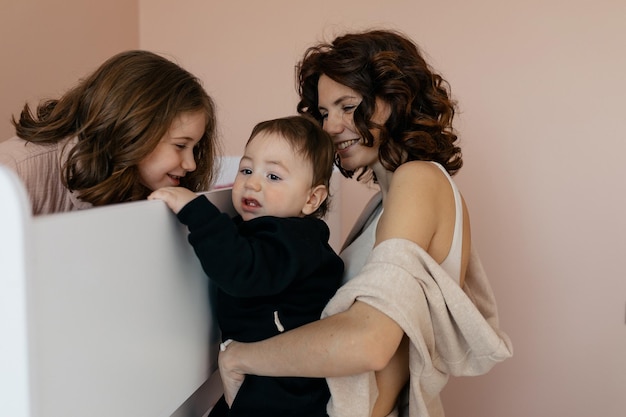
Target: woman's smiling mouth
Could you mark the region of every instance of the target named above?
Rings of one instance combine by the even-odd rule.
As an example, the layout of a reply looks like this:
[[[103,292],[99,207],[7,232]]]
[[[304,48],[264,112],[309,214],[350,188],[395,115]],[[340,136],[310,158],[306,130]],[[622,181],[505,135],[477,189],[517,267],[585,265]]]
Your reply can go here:
[[[345,149],[359,142],[359,139],[353,139],[351,140],[345,141],[337,143],[336,146],[337,150],[340,151]]]

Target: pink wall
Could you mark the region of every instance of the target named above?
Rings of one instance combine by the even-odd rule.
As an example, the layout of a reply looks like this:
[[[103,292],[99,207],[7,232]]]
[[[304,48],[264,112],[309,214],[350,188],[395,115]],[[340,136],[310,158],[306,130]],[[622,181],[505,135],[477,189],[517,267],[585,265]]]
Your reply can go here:
[[[626,325],[625,321],[626,279],[622,258],[626,253],[626,162],[626,122],[624,102],[626,95],[626,2],[619,0],[529,0],[517,3],[494,0],[432,2],[391,0],[385,2],[356,0],[303,2],[284,0],[223,2],[140,0],[141,46],[170,52],[201,77],[219,105],[221,128],[229,154],[238,154],[253,124],[262,119],[295,112],[294,64],[307,45],[343,30],[379,25],[398,28],[412,35],[430,55],[432,63],[447,76],[460,103],[459,128],[466,164],[457,178],[471,211],[474,237],[498,298],[502,325],[514,340],[515,356],[485,376],[452,381],[445,393],[447,416],[613,416],[626,415]],[[351,186],[342,193],[344,229],[348,227],[359,208],[360,188]]]
[[[238,155],[252,126],[259,120],[295,112],[294,65],[307,45],[347,29],[381,26],[399,28],[415,38],[451,83],[461,108],[458,123],[466,164],[457,179],[471,211],[474,238],[498,298],[502,325],[514,340],[515,356],[484,376],[452,381],[444,395],[448,417],[533,416],[564,415],[576,417],[625,415],[626,411],[626,280],[622,258],[626,252],[625,141],[626,53],[626,3],[621,0],[530,0],[515,3],[492,0],[432,2],[393,0],[378,2],[321,0],[311,3],[286,0],[210,2],[200,1],[139,0],[138,5],[120,0],[105,2],[4,0],[0,6],[1,84],[0,116],[18,111],[23,100],[59,92],[112,53],[138,45],[146,49],[166,53],[202,78],[218,105],[220,126],[228,154]],[[342,227],[347,230],[368,194],[348,181],[343,185]],[[1,138],[9,135],[8,125],[0,120]]]
[[[110,0],[99,2],[76,0],[0,0],[0,142],[14,135],[14,130],[10,122],[11,115],[18,115],[25,102],[35,105],[42,99],[56,97],[72,86],[81,77],[90,72],[111,55],[123,50],[137,48],[139,44],[138,3],[125,0]]]

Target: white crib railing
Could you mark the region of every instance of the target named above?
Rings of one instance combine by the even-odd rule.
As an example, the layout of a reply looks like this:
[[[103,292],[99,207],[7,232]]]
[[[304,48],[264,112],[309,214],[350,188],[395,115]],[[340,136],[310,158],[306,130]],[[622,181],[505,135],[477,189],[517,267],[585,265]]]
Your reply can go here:
[[[187,231],[161,201],[139,201],[68,213],[33,217],[26,194],[20,182],[12,172],[0,166],[0,415],[15,417],[133,416],[138,417],[203,416],[220,393],[219,382],[208,380],[216,367],[218,332],[210,306],[209,284],[187,240]],[[229,188],[206,193],[223,210],[232,213]]]

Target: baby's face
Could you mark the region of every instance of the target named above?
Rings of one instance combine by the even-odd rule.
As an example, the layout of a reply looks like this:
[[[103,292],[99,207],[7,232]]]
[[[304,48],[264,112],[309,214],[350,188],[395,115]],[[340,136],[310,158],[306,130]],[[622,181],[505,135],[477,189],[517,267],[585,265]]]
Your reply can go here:
[[[302,211],[311,193],[313,176],[311,162],[302,155],[294,151],[290,143],[278,134],[261,132],[247,144],[239,166],[239,170],[235,179],[232,192],[233,205],[245,221],[262,216],[291,217],[300,217],[304,215]]]

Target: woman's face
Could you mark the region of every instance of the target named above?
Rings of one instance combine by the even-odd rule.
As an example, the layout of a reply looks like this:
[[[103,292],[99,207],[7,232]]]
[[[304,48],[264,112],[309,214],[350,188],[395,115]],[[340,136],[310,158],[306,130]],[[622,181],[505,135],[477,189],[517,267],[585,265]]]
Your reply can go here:
[[[318,109],[323,118],[323,128],[330,134],[333,139],[342,167],[349,171],[354,171],[360,168],[367,167],[373,168],[379,161],[378,157],[379,141],[379,131],[375,129],[371,131],[374,137],[374,145],[370,147],[364,144],[364,140],[356,129],[353,118],[354,112],[362,100],[362,96],[350,88],[333,80],[322,73],[318,82]],[[376,107],[372,121],[383,125],[390,115],[389,105],[376,97]]]
[[[175,118],[166,134],[162,137],[154,150],[138,164],[138,169],[141,183],[152,191],[168,186],[179,186],[182,177],[196,169],[196,165],[193,150],[204,134],[206,121],[203,111],[182,113]]]

